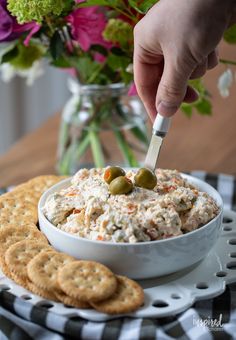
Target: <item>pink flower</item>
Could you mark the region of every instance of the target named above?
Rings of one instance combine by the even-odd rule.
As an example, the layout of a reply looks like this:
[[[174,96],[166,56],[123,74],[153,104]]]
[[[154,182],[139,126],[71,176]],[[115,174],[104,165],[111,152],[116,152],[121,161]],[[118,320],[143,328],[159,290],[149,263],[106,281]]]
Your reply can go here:
[[[106,25],[106,19],[103,13],[98,10],[100,6],[93,6],[86,8],[80,8],[71,13],[67,18],[68,23],[70,23],[71,27],[72,36],[74,40],[76,40],[84,51],[88,51],[92,44],[97,44],[101,45],[106,48],[110,48],[110,43],[106,42],[102,37],[102,33]],[[76,2],[81,2],[80,0]]]
[[[94,54],[94,60],[98,62],[99,63],[104,63],[105,62],[107,58],[103,55],[102,54],[97,52],[97,53]]]
[[[30,31],[25,40],[24,39],[24,44],[25,46],[29,46],[30,41],[33,35],[37,33],[40,29],[42,27],[38,24],[36,23],[32,23],[27,25],[31,25],[31,27],[29,27]]]
[[[17,23],[16,18],[12,16],[9,12],[6,7],[7,5],[6,0],[0,0],[0,41],[9,41],[14,40],[20,37],[22,33],[29,31],[31,31],[29,35],[31,36],[29,37],[28,41],[35,32],[36,34],[36,25],[37,27],[37,32],[40,28],[39,25],[34,22],[23,24],[21,25]]]
[[[136,83],[132,83],[129,89],[128,94],[130,96],[136,96],[137,94],[137,90],[135,84]]]
[[[62,68],[63,72],[64,71],[73,78],[76,78],[77,76],[77,72],[75,68]]]

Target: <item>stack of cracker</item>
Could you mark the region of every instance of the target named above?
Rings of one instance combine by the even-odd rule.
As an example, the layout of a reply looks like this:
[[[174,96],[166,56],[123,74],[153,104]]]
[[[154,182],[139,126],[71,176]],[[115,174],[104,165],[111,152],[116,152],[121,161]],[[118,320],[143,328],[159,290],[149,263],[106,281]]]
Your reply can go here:
[[[134,281],[126,277],[121,276],[117,276],[102,264],[95,262],[78,260],[66,254],[58,252],[49,244],[46,238],[39,230],[37,226],[38,219],[37,212],[37,207],[39,199],[43,192],[53,185],[62,180],[64,177],[56,176],[39,176],[17,187],[11,192],[0,196],[0,265],[4,274],[20,285],[34,293],[48,299],[61,302],[67,305],[82,309],[93,308],[101,312],[112,314],[130,313],[136,310],[144,303],[144,296],[143,289]]]

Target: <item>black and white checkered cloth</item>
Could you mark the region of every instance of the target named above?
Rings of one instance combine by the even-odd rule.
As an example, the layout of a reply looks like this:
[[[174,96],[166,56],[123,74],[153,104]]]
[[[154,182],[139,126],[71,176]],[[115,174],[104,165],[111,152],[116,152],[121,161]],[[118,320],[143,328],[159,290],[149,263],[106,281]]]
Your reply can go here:
[[[186,311],[179,314],[168,317],[156,319],[134,319],[125,317],[105,322],[91,322],[79,317],[56,315],[50,312],[50,309],[37,306],[33,306],[29,304],[5,290],[0,290],[0,340],[8,339],[21,340],[26,340],[30,339],[39,340],[84,339],[89,340],[134,340],[138,339],[149,340],[154,339],[167,340],[174,339],[187,340],[236,339],[236,284],[230,284],[226,289],[224,293],[215,298],[197,302],[190,308]],[[221,174],[217,175],[207,174],[203,172],[191,172],[192,175],[206,181],[216,188],[220,193],[222,197],[226,208],[231,209],[236,211],[236,178],[232,176]]]

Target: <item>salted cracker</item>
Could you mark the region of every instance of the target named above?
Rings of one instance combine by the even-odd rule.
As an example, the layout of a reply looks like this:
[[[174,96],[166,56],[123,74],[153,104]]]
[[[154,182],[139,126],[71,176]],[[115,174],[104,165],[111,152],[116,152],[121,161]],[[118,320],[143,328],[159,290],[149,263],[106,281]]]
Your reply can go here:
[[[11,196],[13,197],[8,197],[4,199],[0,196],[0,229],[4,227],[6,227],[10,225],[16,225],[20,226],[31,223],[37,223],[38,217],[37,210],[37,206],[34,204],[30,202],[17,199],[17,197]]]
[[[99,302],[91,302],[91,304],[97,311],[109,314],[120,314],[133,312],[143,305],[144,301],[144,293],[142,287],[138,285],[138,283],[126,277],[122,276],[117,276],[118,286],[115,294],[106,300]]]
[[[45,250],[37,255],[28,263],[27,268],[28,275],[31,280],[34,284],[40,288],[51,291],[56,290],[60,291],[60,287],[57,280],[58,269],[70,262],[75,261],[75,259],[67,254],[54,251],[49,251]]]
[[[48,243],[48,242],[45,236],[40,232],[35,224],[31,223],[32,224],[26,224],[20,227],[14,225],[10,225],[4,228],[0,229],[0,258],[4,256],[7,249],[13,244],[22,240],[31,239],[36,239],[46,243]]]
[[[59,270],[58,275],[58,281],[61,288],[65,293],[71,297],[79,300],[88,302],[93,301],[100,301],[109,297],[116,291],[117,285],[117,281],[115,276],[108,268],[101,264],[96,262],[90,261],[75,261],[67,264]]]
[[[54,292],[57,299],[65,305],[70,306],[72,306],[76,308],[83,309],[90,309],[91,307],[91,306],[88,302],[82,301],[79,300],[71,297],[67,295],[67,294],[62,291],[57,290]]]
[[[5,276],[6,276],[11,279],[13,279],[10,271],[8,268],[8,267],[5,262],[5,259],[4,258],[0,258],[0,266],[1,270]]]
[[[32,179],[27,182],[27,185],[34,194],[34,196],[38,198],[39,199],[42,194],[48,189],[55,184],[63,180],[64,179],[69,178],[65,176],[47,175],[42,175],[44,176],[39,176]]]
[[[14,273],[21,278],[25,280],[28,280],[27,268],[27,264],[31,261],[32,258],[42,251],[47,249],[48,250],[53,249],[53,248],[43,241],[33,240],[35,239],[29,240],[30,239],[26,240],[23,240],[18,242],[14,244],[9,247],[5,254],[5,258],[6,266],[7,264],[9,270]]]
[[[51,291],[40,288],[32,282],[28,280],[27,283],[27,289],[31,291],[31,292],[44,298],[50,300],[57,302],[59,301],[57,297],[56,296],[53,291]]]

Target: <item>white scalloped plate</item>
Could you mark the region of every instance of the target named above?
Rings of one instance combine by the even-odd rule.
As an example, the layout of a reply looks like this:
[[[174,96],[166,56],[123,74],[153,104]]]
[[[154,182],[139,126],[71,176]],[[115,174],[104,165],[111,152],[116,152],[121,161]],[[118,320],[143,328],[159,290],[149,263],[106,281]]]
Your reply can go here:
[[[225,290],[225,286],[230,283],[236,282],[236,213],[228,210],[224,212],[224,219],[220,238],[215,246],[204,260],[185,270],[161,278],[138,281],[143,286],[145,294],[145,305],[133,314],[127,314],[131,317],[163,317],[176,314],[187,309],[196,301],[211,298],[220,294]],[[3,289],[7,290],[16,296],[22,298],[22,303],[34,305],[50,307],[50,313],[57,315],[61,315],[71,317],[77,315],[92,321],[102,321],[114,318],[114,316],[103,314],[93,310],[82,310],[73,308],[69,308],[60,303],[50,302],[24,289],[3,275],[0,270],[0,290]]]

